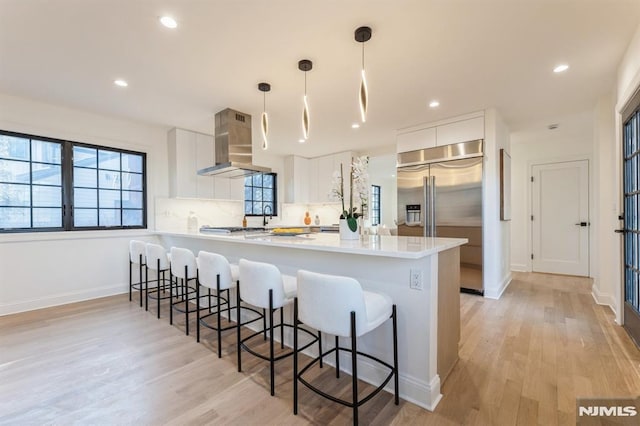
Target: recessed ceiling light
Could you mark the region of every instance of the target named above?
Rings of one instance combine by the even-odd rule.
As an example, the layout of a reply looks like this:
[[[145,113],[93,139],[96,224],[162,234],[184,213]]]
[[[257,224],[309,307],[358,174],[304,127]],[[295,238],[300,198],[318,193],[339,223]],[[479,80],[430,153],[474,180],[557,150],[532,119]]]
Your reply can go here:
[[[125,80],[121,79],[117,79],[113,81],[116,86],[123,87],[127,87],[128,85],[128,84]]]
[[[161,24],[166,27],[171,29],[175,29],[177,27],[177,23],[175,19],[169,16],[163,16],[159,19],[161,23]]]
[[[429,105],[430,108],[435,108],[439,106],[440,105],[439,101],[435,100],[434,100],[430,102]]]
[[[557,66],[553,69],[554,74],[555,73],[560,73],[565,71],[569,69],[569,66],[566,64],[561,64]]]
[[[356,129],[360,127],[361,126],[357,123],[354,123],[350,126],[354,129]]]
[[[300,143],[304,143],[305,141],[305,139],[299,139],[298,142]]]

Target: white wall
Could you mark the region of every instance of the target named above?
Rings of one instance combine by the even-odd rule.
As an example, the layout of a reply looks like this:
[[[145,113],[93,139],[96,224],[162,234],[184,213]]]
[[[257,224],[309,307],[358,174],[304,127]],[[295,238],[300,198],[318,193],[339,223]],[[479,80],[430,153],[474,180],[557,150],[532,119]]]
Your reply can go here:
[[[561,161],[583,159],[590,160],[590,175],[592,175],[593,131],[593,112],[587,111],[582,113],[565,116],[556,121],[560,127],[552,131],[546,128],[549,123],[540,123],[534,124],[520,131],[511,133],[512,180],[511,269],[517,271],[531,271],[531,228],[530,224],[531,206],[531,185],[530,178],[532,165]],[[593,196],[592,185],[590,185],[589,195],[590,199],[590,217],[593,218]]]
[[[622,122],[620,113],[637,90],[640,90],[640,24],[637,29],[618,68],[618,76],[616,86],[615,113],[615,155],[612,169],[613,181],[606,185],[606,189],[617,195],[617,204],[615,213],[612,208],[606,216],[607,226],[614,229],[619,227],[620,223],[617,219],[617,214],[622,211],[621,204],[621,187],[620,182],[621,170]],[[602,291],[608,288],[614,291],[613,298],[615,302],[616,320],[619,324],[623,324],[623,309],[619,309],[623,302],[623,287],[620,267],[615,267],[602,271],[600,279]],[[611,265],[621,265],[620,248],[621,241],[619,236],[612,236],[606,229],[602,230],[603,241],[617,249],[603,254],[603,263],[607,262]],[[608,137],[602,141],[606,148]]]
[[[497,110],[493,109],[486,109],[485,115],[484,177],[483,210],[483,245],[484,281],[485,297],[494,298],[499,298],[505,290],[511,281],[510,263],[510,249],[511,221],[500,221],[500,174],[499,155],[500,149],[506,149],[507,153],[511,151],[509,131]]]
[[[127,291],[128,275],[128,241],[132,238],[151,239],[146,231],[121,230],[117,231],[84,231],[68,232],[0,234],[0,315],[98,297]],[[22,98],[0,94],[0,129],[138,151],[147,153],[147,169],[148,227],[154,229],[154,197],[168,195],[166,128],[140,124]]]

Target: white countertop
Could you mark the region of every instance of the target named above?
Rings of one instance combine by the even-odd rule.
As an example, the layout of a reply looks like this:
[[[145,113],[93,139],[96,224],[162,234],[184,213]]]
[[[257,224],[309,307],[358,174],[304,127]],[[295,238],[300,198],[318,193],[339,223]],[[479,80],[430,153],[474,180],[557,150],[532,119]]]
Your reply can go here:
[[[376,256],[415,259],[426,257],[439,252],[466,244],[468,239],[397,236],[363,236],[358,240],[340,240],[338,233],[317,233],[294,236],[247,235],[243,233],[225,234],[209,234],[194,232],[156,231],[158,235],[165,236],[184,237],[233,243],[292,248],[310,250]]]

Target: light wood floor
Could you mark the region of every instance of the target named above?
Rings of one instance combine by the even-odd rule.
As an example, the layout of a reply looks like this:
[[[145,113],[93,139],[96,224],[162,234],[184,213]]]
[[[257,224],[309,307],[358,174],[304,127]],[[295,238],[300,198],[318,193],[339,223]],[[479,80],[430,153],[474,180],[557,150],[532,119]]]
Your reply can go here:
[[[291,359],[278,363],[276,397],[268,396],[268,365],[246,354],[243,373],[236,372],[234,336],[232,332],[225,340],[222,360],[215,356],[212,332],[203,333],[204,344],[196,344],[194,336],[184,336],[181,320],[172,328],[165,316],[159,320],[122,295],[0,318],[0,424],[236,424],[241,425],[350,424],[351,410],[326,401],[301,387],[300,414],[294,417],[291,411],[292,369]],[[427,425],[481,424],[486,425],[575,424],[575,397],[627,397],[640,395],[640,353],[621,327],[615,325],[610,309],[595,304],[590,294],[591,280],[540,274],[515,274],[512,284],[499,302],[462,294],[462,335],[459,361],[443,387],[444,398],[433,414],[405,401],[395,407],[391,395],[383,393],[361,408],[361,424]],[[333,384],[330,368],[325,368],[326,383],[335,390],[350,380],[348,376]]]

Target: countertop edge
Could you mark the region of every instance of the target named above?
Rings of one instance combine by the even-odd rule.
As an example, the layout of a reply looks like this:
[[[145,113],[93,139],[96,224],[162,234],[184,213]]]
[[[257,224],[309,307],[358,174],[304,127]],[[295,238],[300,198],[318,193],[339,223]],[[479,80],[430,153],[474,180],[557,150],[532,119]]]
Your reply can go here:
[[[468,239],[460,238],[433,238],[438,241],[434,247],[429,248],[418,251],[404,251],[376,250],[366,247],[357,247],[354,245],[362,240],[353,240],[354,246],[329,246],[318,244],[314,244],[309,240],[309,244],[293,243],[285,241],[281,241],[263,240],[255,238],[244,239],[244,236],[237,236],[194,233],[175,231],[153,231],[157,235],[218,241],[230,243],[260,245],[264,246],[290,248],[348,254],[409,259],[418,259],[430,256],[439,252],[461,246],[468,243]],[[424,238],[422,237],[373,236],[372,236],[366,236],[363,238]],[[345,241],[346,245],[351,242]]]

